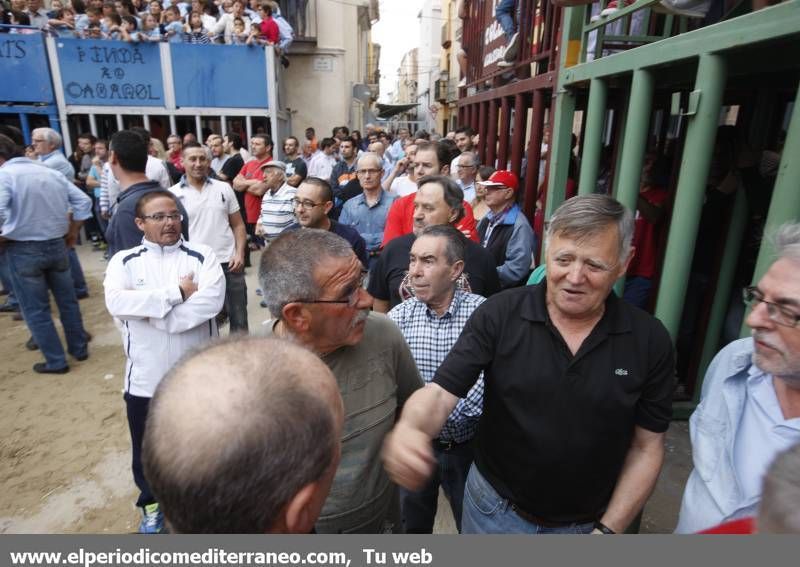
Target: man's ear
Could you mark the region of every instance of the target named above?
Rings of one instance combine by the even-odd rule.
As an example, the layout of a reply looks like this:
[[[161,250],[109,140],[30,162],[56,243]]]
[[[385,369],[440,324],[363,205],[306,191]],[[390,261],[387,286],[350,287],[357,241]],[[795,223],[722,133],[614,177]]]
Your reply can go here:
[[[464,270],[464,261],[458,259],[450,268],[451,271],[450,276],[451,281],[456,281],[460,277]]]
[[[324,210],[326,217],[332,209],[334,205],[333,201],[329,201],[324,204]]]
[[[440,174],[444,176],[449,176],[450,174],[450,164],[446,164],[440,168]]]
[[[311,532],[317,519],[313,509],[314,497],[319,485],[315,481],[302,487],[290,500],[284,508],[282,521],[287,532],[291,534],[307,534]]]
[[[295,334],[304,334],[308,332],[311,323],[310,318],[310,313],[303,303],[297,302],[293,302],[284,306],[282,312],[282,319],[287,327]]]
[[[624,276],[627,272],[629,265],[633,258],[636,250],[632,245],[630,251],[624,262],[621,263],[620,268],[620,273],[618,274],[618,278]]]
[[[140,231],[144,232],[144,225],[145,221],[139,217],[135,217],[134,220],[137,227]]]

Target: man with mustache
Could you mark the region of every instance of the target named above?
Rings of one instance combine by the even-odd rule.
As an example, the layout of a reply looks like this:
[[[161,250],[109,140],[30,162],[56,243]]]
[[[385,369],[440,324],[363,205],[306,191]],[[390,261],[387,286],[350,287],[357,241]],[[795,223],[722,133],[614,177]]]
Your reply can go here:
[[[336,377],[344,403],[345,422],[342,437],[341,461],[329,496],[315,528],[320,533],[382,533],[400,531],[399,505],[396,487],[389,479],[381,464],[380,453],[383,440],[395,422],[403,404],[422,383],[412,355],[399,329],[386,316],[370,312],[373,300],[363,287],[364,268],[347,240],[329,231],[306,228],[283,232],[262,254],[259,276],[265,302],[274,319],[267,324],[267,334],[289,339],[308,348],[319,355]]]
[[[746,320],[753,336],[732,342],[718,354],[709,367],[704,381],[701,401],[690,420],[690,426],[694,467],[686,486],[676,531],[680,533],[692,533],[738,518],[755,515],[761,496],[762,482],[767,469],[777,454],[800,441],[800,295],[800,222],[782,226],[773,237],[778,257],[756,285],[745,289],[744,300],[752,309]]]

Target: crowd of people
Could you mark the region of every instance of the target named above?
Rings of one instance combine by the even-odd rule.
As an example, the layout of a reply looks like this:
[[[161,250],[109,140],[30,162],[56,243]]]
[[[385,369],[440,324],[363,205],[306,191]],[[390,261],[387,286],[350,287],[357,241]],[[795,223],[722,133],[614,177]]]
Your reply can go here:
[[[40,30],[56,37],[113,40],[131,42],[162,42],[204,44],[214,43],[236,45],[274,45],[282,57],[282,63],[287,64],[286,56],[296,34],[292,24],[282,15],[280,3],[273,0],[194,0],[189,1],[159,0],[52,0],[49,10],[44,8],[41,0],[11,0],[8,6],[0,1],[0,23],[10,27],[0,27],[0,32],[15,33],[36,33]],[[284,2],[285,6],[296,12],[298,2]]]
[[[166,149],[143,128],[118,131],[106,142],[81,133],[74,156],[63,155],[60,135],[47,127],[34,130],[30,158],[25,157],[21,133],[5,126],[0,134],[0,263],[9,306],[12,298],[45,359],[33,367],[39,373],[68,373],[67,353],[80,362],[89,356],[87,333],[80,312],[80,265],[73,249],[81,223],[109,259],[104,282],[105,303],[119,328],[126,362],[124,396],[132,444],[132,470],[142,514],[140,532],[431,533],[441,486],[461,533],[622,533],[634,522],[653,490],[664,460],[664,437],[670,422],[675,373],[675,347],[663,325],[634,301],[617,298],[612,286],[635,264],[643,227],[625,207],[604,193],[566,199],[539,237],[519,207],[521,182],[513,172],[478,163],[474,132],[466,126],[441,139],[424,132],[386,132],[368,124],[364,137],[342,125],[320,140],[313,128],[276,146],[269,134],[255,133],[245,147],[239,133],[169,136]],[[753,336],[725,346],[708,369],[702,400],[691,420],[694,468],[683,497],[677,532],[751,530],[800,533],[800,484],[796,474],[800,437],[800,224],[790,224],[775,235],[778,257],[757,285],[744,290]],[[259,338],[249,336],[244,270],[259,249],[258,291],[269,318]],[[68,343],[65,354],[50,313],[49,293],[55,298]],[[541,266],[534,271],[538,237],[548,239]],[[659,203],[646,190],[638,217]],[[229,322],[229,338],[219,341],[219,328]]]

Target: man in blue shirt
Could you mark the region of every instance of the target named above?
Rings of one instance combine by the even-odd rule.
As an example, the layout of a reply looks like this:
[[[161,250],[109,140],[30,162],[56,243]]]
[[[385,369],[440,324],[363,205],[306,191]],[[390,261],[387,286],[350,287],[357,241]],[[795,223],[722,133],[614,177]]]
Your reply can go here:
[[[381,158],[377,154],[368,152],[358,160],[357,175],[363,190],[362,194],[347,201],[343,207],[339,222],[354,227],[365,240],[370,263],[379,255],[388,212],[395,197],[384,192],[381,187],[381,180],[383,171]]]
[[[46,166],[59,172],[70,182],[75,182],[75,172],[74,168],[62,151],[63,140],[61,135],[52,128],[35,128],[32,133],[32,140],[34,148],[40,162]],[[88,289],[81,265],[73,246],[69,246],[68,255],[72,277],[78,299],[88,298]]]
[[[412,245],[407,283],[409,291],[413,296],[391,310],[388,315],[399,327],[410,348],[421,375],[427,384],[432,378],[439,366],[453,347],[469,317],[486,298],[464,291],[462,275],[464,271],[467,238],[450,224],[428,226],[423,229]],[[401,508],[406,533],[432,533],[440,484],[449,500],[457,528],[461,531],[462,502],[467,475],[473,460],[472,440],[478,427],[483,405],[483,380],[481,377],[464,398],[460,399],[432,444],[437,464],[435,474],[422,489],[414,492],[401,489]]]
[[[24,318],[46,361],[34,365],[33,370],[39,373],[66,373],[69,369],[64,351],[51,316],[49,292],[53,293],[64,329],[68,352],[79,361],[88,359],[87,334],[84,329],[75,291],[70,274],[67,247],[74,244],[82,222],[91,216],[91,199],[60,174],[23,157],[22,149],[8,137],[0,135],[0,246],[4,247],[13,286],[21,307]]]

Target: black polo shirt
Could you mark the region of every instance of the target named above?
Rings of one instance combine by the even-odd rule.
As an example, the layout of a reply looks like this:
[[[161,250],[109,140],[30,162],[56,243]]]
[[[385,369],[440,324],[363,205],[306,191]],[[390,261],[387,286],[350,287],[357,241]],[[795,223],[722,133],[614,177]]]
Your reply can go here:
[[[368,290],[371,295],[377,299],[389,301],[391,309],[402,302],[399,292],[400,285],[408,272],[410,250],[416,238],[413,232],[391,240],[385,247],[378,259],[374,262],[369,279]],[[472,293],[488,297],[500,290],[500,284],[493,258],[482,246],[466,238],[465,263],[464,271],[467,275]]]
[[[458,397],[464,397],[484,368],[485,392],[484,407],[476,439],[476,466],[498,492],[528,513],[553,522],[589,521],[600,518],[609,501],[631,443],[635,425],[654,432],[665,432],[670,421],[674,371],[674,352],[669,335],[661,323],[648,314],[618,299],[612,292],[606,301],[604,314],[574,357],[549,317],[545,303],[546,283],[502,292],[485,301],[472,315],[455,345],[432,380]]]

